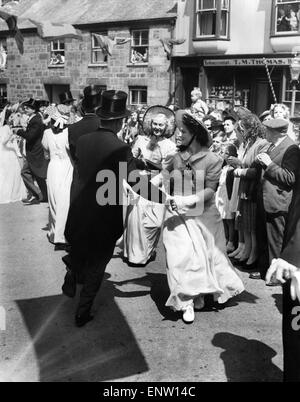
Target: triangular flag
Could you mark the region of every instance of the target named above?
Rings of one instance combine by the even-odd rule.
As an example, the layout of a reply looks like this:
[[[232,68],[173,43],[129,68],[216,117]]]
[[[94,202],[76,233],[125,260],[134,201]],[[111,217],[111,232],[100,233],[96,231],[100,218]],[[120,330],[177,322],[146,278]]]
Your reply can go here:
[[[116,45],[123,45],[131,41],[131,38],[120,38],[116,37],[115,40],[116,41]]]
[[[6,68],[7,53],[6,52],[1,42],[0,47],[0,69],[3,70]]]
[[[113,47],[116,45],[116,39],[113,40],[107,36],[106,36],[99,34],[95,34],[97,33],[93,34],[93,35],[97,41],[98,46],[101,48],[102,52],[106,55],[112,56]]]
[[[167,55],[169,61],[172,53],[172,50],[175,45],[180,45],[184,43],[185,43],[186,39],[176,39],[167,38],[163,39],[159,39],[162,44]]]
[[[19,51],[22,55],[24,52],[24,39],[17,25],[17,17],[5,11],[4,11],[2,7],[0,7],[0,18],[6,21],[9,31],[11,32],[15,39]]]
[[[53,23],[49,21],[39,22],[32,19],[28,20],[37,27],[37,31],[39,36],[44,39],[50,40],[62,38],[67,38],[82,39],[82,35],[75,29],[73,25],[69,24],[65,24]]]

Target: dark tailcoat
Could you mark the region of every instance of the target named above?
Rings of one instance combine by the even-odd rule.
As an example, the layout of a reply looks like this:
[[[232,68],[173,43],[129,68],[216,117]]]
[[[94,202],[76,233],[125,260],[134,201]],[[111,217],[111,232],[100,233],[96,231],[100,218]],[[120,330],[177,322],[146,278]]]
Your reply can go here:
[[[299,301],[292,301],[290,294],[290,282],[289,282],[283,286],[283,334],[284,356],[284,377],[285,381],[291,381],[300,382],[300,305]],[[298,179],[294,191],[294,193],[287,220],[283,248],[280,258],[281,258],[300,269],[300,169],[299,167]]]
[[[78,140],[83,136],[92,132],[95,132],[100,126],[100,118],[95,114],[87,114],[78,122],[68,127],[68,136],[70,151],[71,156],[74,162],[74,167],[73,180],[71,188],[71,204],[78,189],[78,172],[76,151],[77,147]]]
[[[119,202],[122,197],[122,179],[119,184],[120,175],[127,180],[130,172],[139,169],[138,162],[132,155],[131,148],[126,144],[119,140],[111,131],[99,128],[96,132],[88,134],[79,139],[76,153],[78,170],[78,190],[70,208],[65,234],[72,247],[74,246],[78,249],[96,251],[116,243],[123,233],[123,207]],[[97,174],[102,171],[108,171],[113,173],[113,179],[116,182],[111,182],[109,190],[113,196],[116,205],[100,205],[97,201],[97,192],[103,183],[97,182]],[[121,173],[119,169],[119,162],[123,162],[123,168]]]
[[[282,249],[284,235],[287,216],[293,194],[293,190],[299,173],[300,159],[300,151],[297,145],[288,136],[276,147],[269,154],[273,162],[267,168],[262,170],[261,180],[258,186],[257,197],[258,215],[258,223],[259,267],[263,278],[264,278],[272,260],[279,257]]]
[[[48,160],[45,159],[43,146],[42,145],[42,140],[45,127],[42,120],[41,116],[38,112],[34,117],[31,118],[26,129],[27,130],[20,130],[16,133],[25,139],[26,139],[26,158],[30,168],[33,174],[39,178],[46,179],[47,176]]]
[[[112,257],[116,241],[123,235],[123,206],[119,201],[123,193],[123,179],[128,180],[128,175],[139,168],[138,161],[133,158],[130,147],[118,139],[111,131],[99,128],[96,132],[88,134],[79,139],[76,153],[78,170],[78,190],[70,208],[65,233],[67,239],[71,246],[70,265],[66,262],[78,281],[83,283],[77,313],[83,314],[90,310],[94,299],[101,285],[106,267]],[[112,180],[107,183],[107,191],[100,195],[107,179],[98,177],[106,171]],[[108,205],[103,205],[103,200],[108,197],[108,193],[113,197]],[[149,188],[147,194],[153,194]],[[120,171],[120,163],[124,164]],[[148,182],[147,176],[144,176],[147,184]],[[165,201],[161,195],[161,202]]]

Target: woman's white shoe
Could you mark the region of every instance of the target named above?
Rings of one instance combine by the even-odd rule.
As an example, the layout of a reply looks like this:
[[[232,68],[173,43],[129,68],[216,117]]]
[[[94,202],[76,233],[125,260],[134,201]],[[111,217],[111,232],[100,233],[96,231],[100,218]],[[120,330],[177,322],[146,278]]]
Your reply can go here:
[[[194,322],[195,316],[193,305],[190,305],[184,310],[183,315],[183,321],[186,323],[192,323]]]

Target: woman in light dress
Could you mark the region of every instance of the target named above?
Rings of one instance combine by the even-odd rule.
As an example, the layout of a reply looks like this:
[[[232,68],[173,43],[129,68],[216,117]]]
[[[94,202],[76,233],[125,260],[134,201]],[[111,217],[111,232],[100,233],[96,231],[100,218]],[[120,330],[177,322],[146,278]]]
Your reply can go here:
[[[163,232],[163,242],[166,250],[167,272],[170,294],[166,304],[174,310],[183,312],[183,321],[191,324],[195,319],[194,309],[202,309],[204,305],[204,296],[208,294],[214,295],[214,299],[222,304],[244,291],[243,283],[232,266],[226,255],[226,242],[222,220],[215,203],[215,193],[217,189],[222,169],[223,159],[209,150],[211,139],[205,126],[184,111],[178,111],[176,117],[178,128],[178,144],[181,151],[175,155],[172,166],[173,176],[176,171],[175,178],[184,177],[184,188],[181,183],[173,183],[174,194],[170,199],[170,204],[167,208]],[[190,192],[180,190],[181,188],[190,189]]]
[[[10,113],[6,107],[3,111],[3,124],[0,128],[0,204],[16,202],[20,201],[26,197],[26,190],[21,175],[21,164],[22,156],[18,144],[18,139],[13,133],[8,123],[8,119]]]
[[[73,165],[69,154],[68,133],[67,125],[69,117],[60,113],[55,107],[51,106],[46,112],[51,118],[50,128],[45,130],[42,142],[44,148],[50,159],[47,175],[47,185],[49,205],[49,227],[48,238],[50,242],[56,245],[57,250],[66,248],[66,240],[64,235],[65,227],[69,209],[70,199],[70,191],[73,175]]]
[[[164,214],[164,206],[159,204],[154,204],[138,196],[135,204],[127,207],[125,223],[124,238],[124,256],[130,264],[141,265],[146,265],[151,259],[155,258],[157,245],[160,237]],[[153,106],[145,113],[143,126],[146,136],[138,136],[132,150],[133,156],[144,160],[149,165],[149,169],[160,170],[166,167],[170,156],[174,155],[176,151],[176,144],[171,139],[165,138],[173,134],[175,129],[175,116],[172,111],[164,107],[158,106]]]

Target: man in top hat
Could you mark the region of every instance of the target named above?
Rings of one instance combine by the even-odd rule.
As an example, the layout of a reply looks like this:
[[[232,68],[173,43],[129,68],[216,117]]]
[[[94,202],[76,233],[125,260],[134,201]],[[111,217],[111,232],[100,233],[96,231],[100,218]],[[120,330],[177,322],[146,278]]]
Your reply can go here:
[[[38,111],[40,106],[38,102],[32,98],[26,102],[22,104],[25,112],[29,117],[26,130],[18,130],[16,134],[26,139],[26,160],[22,169],[21,175],[29,194],[32,194],[24,202],[34,204],[47,201],[47,188],[46,181],[48,164],[48,160],[45,159],[42,141],[44,130],[44,125],[41,116]],[[34,181],[37,181],[38,187],[36,186]]]
[[[75,102],[75,99],[74,99],[70,90],[67,90],[66,92],[59,94],[60,103],[63,104],[71,106],[73,105],[73,102]]]
[[[258,243],[259,248],[258,253],[259,257],[258,261],[258,265],[260,272],[260,276],[263,280],[272,261],[279,257],[282,249],[286,221],[293,194],[293,190],[299,177],[300,169],[300,151],[298,147],[288,135],[288,121],[281,119],[273,119],[263,123],[267,130],[266,137],[271,145],[267,153],[258,155],[257,162],[261,167],[262,170],[261,179],[258,185],[257,194]],[[259,278],[258,274],[253,274],[250,278],[255,279]],[[279,284],[274,280],[269,283],[270,286]]]
[[[74,162],[74,166],[73,181],[71,189],[71,203],[74,198],[78,184],[77,159],[76,154],[77,143],[80,138],[85,135],[89,133],[94,132],[100,127],[100,118],[96,114],[96,109],[100,106],[101,102],[101,93],[93,86],[89,86],[84,89],[84,97],[82,101],[81,108],[84,114],[82,119],[75,124],[69,126],[68,131],[68,135],[70,151],[71,156]]]
[[[78,327],[83,326],[92,319],[91,310],[93,302],[102,283],[106,267],[113,255],[116,242],[123,235],[123,207],[120,202],[123,189],[123,178],[127,180],[131,171],[137,171],[139,161],[133,158],[130,147],[116,137],[122,126],[123,119],[131,113],[126,108],[127,94],[120,91],[105,91],[102,95],[102,106],[96,111],[101,121],[101,127],[91,133],[81,136],[77,142],[76,155],[79,178],[77,193],[71,204],[65,232],[66,238],[71,246],[70,255],[64,261],[68,267],[68,272],[62,289],[67,296],[74,297],[76,292],[76,283],[79,278],[83,285],[76,314],[75,321]],[[148,194],[162,195],[157,190]],[[111,177],[107,185],[106,174]],[[106,193],[112,197],[106,200]],[[142,162],[141,170],[146,167]],[[147,176],[143,176],[144,180],[148,180]],[[164,201],[163,197],[159,200]]]

